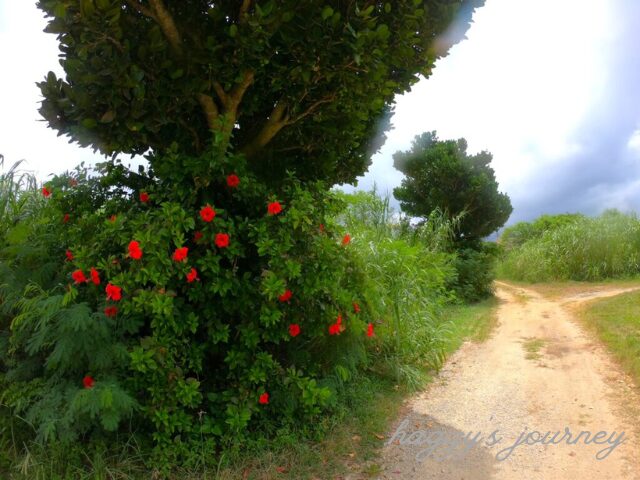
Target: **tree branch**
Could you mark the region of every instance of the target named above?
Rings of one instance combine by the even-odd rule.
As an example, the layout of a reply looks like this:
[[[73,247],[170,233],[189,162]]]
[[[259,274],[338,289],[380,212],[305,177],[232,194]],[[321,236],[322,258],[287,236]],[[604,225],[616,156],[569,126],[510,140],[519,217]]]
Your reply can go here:
[[[239,23],[243,25],[246,21],[247,14],[249,9],[251,5],[251,0],[243,0],[239,13]]]
[[[149,0],[155,15],[155,18],[169,42],[171,46],[178,55],[182,55],[182,40],[179,32],[171,15],[165,6],[162,0]]]
[[[287,124],[288,125],[295,123],[307,116],[313,113],[320,105],[334,101],[336,97],[336,93],[335,92],[315,102],[299,115],[288,121]]]
[[[218,109],[212,97],[205,94],[201,93],[196,96],[204,112],[207,122],[207,124],[210,130],[214,130],[218,126],[217,121],[219,114]]]
[[[241,153],[245,154],[248,157],[252,157],[262,148],[268,144],[283,127],[287,125],[289,118],[286,114],[287,105],[284,102],[280,101],[274,107],[270,115],[260,131],[252,140],[241,149]]]

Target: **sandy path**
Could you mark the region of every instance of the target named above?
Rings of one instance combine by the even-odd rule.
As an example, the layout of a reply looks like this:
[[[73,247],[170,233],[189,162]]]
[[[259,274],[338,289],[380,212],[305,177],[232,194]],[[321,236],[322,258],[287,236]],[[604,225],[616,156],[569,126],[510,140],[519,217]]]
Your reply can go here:
[[[534,291],[499,283],[497,293],[501,301],[498,312],[499,324],[491,338],[482,344],[467,343],[449,360],[438,379],[423,393],[408,401],[403,414],[388,435],[389,440],[383,451],[381,479],[459,479],[475,480],[492,479],[599,480],[640,479],[639,413],[640,397],[630,379],[623,374],[600,345],[573,320],[570,313],[571,304],[620,293],[629,289],[591,291],[555,300],[546,299]],[[477,443],[470,442],[466,455],[460,438],[471,432],[468,438],[478,438]],[[583,433],[573,445],[567,443],[569,433],[573,440],[582,431],[592,432],[589,437]],[[509,451],[525,429],[524,443]],[[601,461],[595,458],[598,451],[603,455],[609,450],[609,455]]]

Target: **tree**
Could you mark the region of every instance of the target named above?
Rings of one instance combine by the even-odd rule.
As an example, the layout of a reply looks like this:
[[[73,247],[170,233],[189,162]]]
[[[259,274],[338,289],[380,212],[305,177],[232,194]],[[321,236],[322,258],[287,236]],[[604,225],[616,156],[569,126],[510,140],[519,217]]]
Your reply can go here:
[[[435,132],[421,134],[415,138],[411,150],[394,154],[394,167],[406,175],[400,187],[394,189],[394,195],[400,201],[401,209],[410,215],[427,218],[433,210],[438,209],[445,211],[454,218],[464,212],[455,235],[458,241],[476,241],[494,232],[506,222],[513,210],[508,195],[498,192],[498,184],[495,178],[494,171],[490,166],[492,156],[487,150],[474,155],[467,154],[467,144],[464,139],[440,141]]]
[[[419,0],[388,2],[341,0],[246,0],[238,1],[179,0],[40,0],[38,5],[50,19],[46,31],[58,35],[65,78],[58,78],[51,71],[39,86],[44,97],[40,111],[51,127],[83,146],[90,146],[108,155],[121,153],[161,155],[172,147],[185,154],[198,155],[212,148],[246,154],[254,171],[277,179],[287,170],[295,171],[299,177],[349,183],[365,170],[371,154],[382,145],[394,95],[408,91],[421,76],[429,76],[435,60],[464,35],[474,9],[484,0]],[[448,28],[456,18],[456,28]]]

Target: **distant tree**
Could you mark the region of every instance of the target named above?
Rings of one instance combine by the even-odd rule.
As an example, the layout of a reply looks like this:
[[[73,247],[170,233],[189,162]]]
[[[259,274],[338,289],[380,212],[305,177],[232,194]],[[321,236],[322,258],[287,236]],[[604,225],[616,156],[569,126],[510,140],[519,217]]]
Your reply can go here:
[[[406,175],[400,187],[394,189],[394,195],[399,201],[403,211],[413,216],[427,218],[432,211],[439,209],[446,212],[453,218],[462,214],[456,233],[456,241],[477,241],[494,232],[506,222],[512,211],[511,201],[507,195],[498,191],[498,186],[493,169],[489,166],[493,156],[487,150],[474,155],[467,154],[467,143],[464,139],[440,141],[435,132],[428,132],[415,137],[411,150],[394,154],[394,167]]]

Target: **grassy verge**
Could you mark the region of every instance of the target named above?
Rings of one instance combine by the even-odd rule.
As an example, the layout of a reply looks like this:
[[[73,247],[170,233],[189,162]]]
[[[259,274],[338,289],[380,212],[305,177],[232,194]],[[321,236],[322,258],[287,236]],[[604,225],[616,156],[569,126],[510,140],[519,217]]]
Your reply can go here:
[[[607,346],[622,366],[635,380],[636,384],[640,385],[640,312],[638,308],[640,301],[640,292],[636,291],[588,303],[579,310],[579,315],[586,325],[595,331],[599,337]]]

